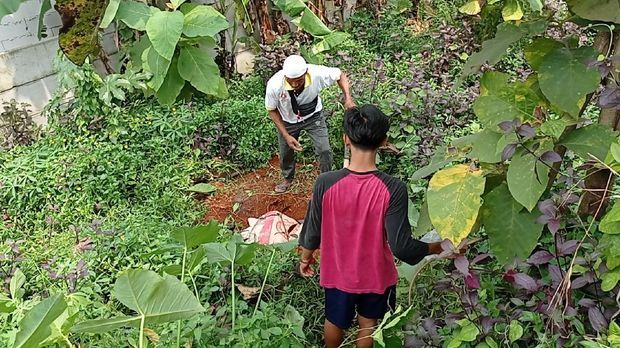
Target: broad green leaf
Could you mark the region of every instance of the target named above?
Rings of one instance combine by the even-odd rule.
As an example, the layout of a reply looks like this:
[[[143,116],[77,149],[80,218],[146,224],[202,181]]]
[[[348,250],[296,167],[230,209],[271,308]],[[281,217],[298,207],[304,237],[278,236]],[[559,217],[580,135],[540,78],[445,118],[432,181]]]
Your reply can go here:
[[[28,0],[2,0],[0,3],[0,21],[4,16],[9,15],[15,13],[19,8],[21,4],[27,1]]]
[[[444,160],[442,161],[431,163],[428,165],[419,169],[411,176],[410,180],[414,180],[413,181],[422,179],[433,174],[448,164],[452,162],[452,160]]]
[[[242,265],[247,264],[253,260],[257,246],[256,244],[246,244],[241,241],[230,240],[228,243],[208,243],[203,246],[207,252],[206,256],[209,263],[215,263],[230,264],[234,261],[235,265]]]
[[[555,40],[547,38],[537,38],[524,48],[524,55],[527,61],[534,70],[538,70],[543,61],[545,56],[556,49],[563,47],[563,44]]]
[[[608,271],[602,274],[601,277],[602,281],[601,285],[601,289],[604,291],[610,291],[614,289],[616,285],[620,280],[620,267],[613,270]]]
[[[509,326],[509,339],[510,343],[512,343],[520,339],[523,335],[523,328],[519,322],[515,320],[512,320]]]
[[[426,200],[422,204],[420,211],[420,216],[416,227],[414,230],[414,237],[420,237],[433,229],[433,226],[429,215],[428,208],[428,204]]]
[[[489,71],[484,73],[480,80],[480,95],[484,96],[492,94],[497,94],[497,91],[503,90],[509,87],[509,75],[501,72]]]
[[[218,222],[214,220],[207,224],[189,228],[181,228],[174,230],[171,234],[172,238],[182,244],[188,249],[191,249],[202,244],[212,242],[216,240],[220,230]]]
[[[533,113],[536,107],[542,103],[535,91],[522,82],[516,82],[499,89],[488,90],[486,95],[479,96],[474,103],[473,108],[476,115],[483,125],[493,131],[499,131],[498,124],[504,121],[510,121],[516,119],[526,121],[533,118]]]
[[[600,160],[604,160],[611,146],[611,144],[615,142],[618,134],[608,126],[600,124],[593,124],[588,126],[577,129],[569,133],[560,143],[581,157],[586,160],[592,159],[591,155],[594,156]]]
[[[189,254],[188,259],[186,266],[186,269],[190,271],[190,272],[194,272],[196,268],[200,265],[205,258],[206,256],[206,250],[203,248],[197,248]]]
[[[145,318],[145,323],[150,324],[160,323],[186,319],[205,310],[185,284],[181,283],[176,277],[167,276],[163,278],[152,271],[146,270],[129,270],[122,273],[117,280],[114,287],[113,292],[113,296],[126,306]]]
[[[72,331],[79,332],[104,332],[122,326],[132,326],[144,318],[145,325],[150,325],[189,318],[205,310],[186,285],[180,282],[176,277],[170,276],[161,277],[154,272],[149,270],[137,269],[139,270],[128,270],[121,273],[114,286],[113,296],[130,309],[138,313],[133,319],[126,317],[98,320],[91,320],[78,324]]]
[[[599,227],[599,231],[609,234],[620,234],[620,203],[615,203],[609,212],[608,211],[601,221]]]
[[[206,183],[200,183],[193,186],[189,188],[188,187],[188,191],[200,193],[205,194],[209,194],[217,191],[216,187],[210,184]]]
[[[275,0],[274,3],[279,9],[287,14],[292,17],[295,17],[301,14],[307,7],[304,2],[305,1],[299,0]]]
[[[516,257],[522,259],[526,259],[534,249],[543,229],[543,225],[536,222],[537,217],[541,214],[535,213],[529,213],[518,203],[512,198],[507,185],[504,183],[495,188],[484,196],[484,204],[482,210],[482,221],[489,239],[491,251],[502,264],[510,263]]]
[[[179,59],[179,65],[178,65],[180,76],[191,83],[192,86],[203,93],[217,96],[220,77],[218,67],[210,53],[205,50],[193,47],[182,47]]]
[[[550,136],[558,140],[563,133],[567,125],[563,119],[558,119],[556,120],[548,120],[543,123],[539,128],[540,132],[544,135]]]
[[[497,348],[499,347],[497,343],[492,337],[488,336],[485,339],[485,341],[489,347],[490,348]]]
[[[147,83],[149,87],[155,91],[159,90],[165,79],[170,65],[170,61],[161,56],[152,46],[147,48],[143,51],[142,58],[142,63],[143,69],[153,74],[151,80]]]
[[[542,162],[535,156],[522,149],[515,154],[510,163],[507,173],[507,181],[509,189],[513,197],[530,212],[536,207],[538,201],[544,192],[548,182],[549,167]],[[542,153],[552,148],[546,146],[544,151],[538,151]]]
[[[462,164],[446,168],[436,173],[429,182],[427,197],[429,215],[432,223],[441,237],[449,239],[456,245],[469,235],[476,221],[479,209],[482,203],[480,196],[484,191],[485,180],[480,170],[472,171],[469,165]]]
[[[610,152],[615,162],[620,163],[620,144],[616,143],[612,143],[610,148]]]
[[[602,253],[605,257],[605,262],[608,269],[614,269],[620,266],[620,236],[616,235],[608,234],[604,234],[600,239],[598,246],[598,248]]]
[[[120,4],[116,15],[117,19],[123,22],[132,29],[144,31],[146,30],[146,25],[149,19],[154,12],[159,10],[155,8],[152,8],[141,2],[130,0],[123,0]]]
[[[205,5],[197,6],[184,16],[183,33],[184,34],[189,37],[203,36],[212,37],[218,33],[228,28],[229,24],[225,17],[211,6]]]
[[[102,21],[101,19],[100,28],[106,29],[112,22],[117,13],[120,4],[120,0],[109,0]]]
[[[142,35],[139,40],[133,43],[129,50],[129,56],[132,64],[131,67],[134,70],[138,71],[142,70],[143,64],[143,53],[152,46],[149,40],[147,35]]]
[[[482,8],[480,3],[478,0],[474,0],[466,3],[459,8],[459,12],[470,15],[476,15],[480,13]]]
[[[600,75],[597,67],[589,67],[583,62],[589,57],[596,60],[597,55],[594,49],[590,47],[583,47],[578,49],[556,48],[544,57],[539,67],[539,73],[538,78],[541,90],[550,102],[562,110],[574,116],[578,115],[580,110],[584,103],[587,94],[595,91],[598,87],[600,83]]]
[[[496,163],[501,162],[501,153],[496,150],[499,141],[504,135],[485,129],[472,135],[471,139],[471,151],[467,155],[468,158],[477,159],[481,162],[490,163]]]
[[[408,220],[411,227],[414,228],[416,227],[420,216],[420,213],[415,206],[411,200],[410,200],[408,204]]]
[[[9,285],[9,289],[11,296],[14,300],[22,297],[23,292],[22,288],[26,280],[25,276],[21,269],[17,268],[11,278]]]
[[[183,270],[182,265],[176,264],[172,265],[168,265],[163,268],[162,271],[167,274],[174,276],[178,276],[181,275]]]
[[[520,3],[516,0],[507,0],[505,5],[502,10],[502,16],[505,21],[517,21],[523,19],[523,12]]]
[[[45,14],[52,8],[51,1],[52,0],[43,0],[41,4],[40,11],[39,10],[38,25],[37,36],[39,40],[41,40],[43,36],[44,32],[44,24]],[[0,14],[0,21],[2,16]]]
[[[4,293],[0,292],[0,313],[10,313],[14,311],[15,309],[15,304],[13,300],[6,295]]]
[[[319,18],[314,12],[308,8],[306,8],[303,13],[301,19],[299,23],[299,27],[310,34],[315,37],[321,37],[329,34],[332,32]]]
[[[331,33],[326,36],[320,41],[312,45],[311,51],[314,55],[333,49],[341,44],[349,38],[350,34],[342,32],[337,31]]]
[[[51,330],[50,325],[66,310],[67,305],[62,294],[55,294],[39,303],[29,310],[19,323],[19,330],[16,335],[15,340],[15,348],[28,347],[36,347],[42,342],[50,336]]]
[[[90,320],[79,323],[72,327],[71,330],[72,332],[81,333],[103,333],[123,327],[138,327],[140,324],[140,317],[121,316],[108,319],[102,319]]]
[[[534,12],[541,12],[543,8],[543,5],[542,0],[528,0],[530,5],[531,10]]]
[[[616,0],[567,0],[570,10],[579,16],[586,19],[594,21],[612,22],[620,25],[620,2]]]
[[[538,21],[517,23],[509,22],[505,22],[498,25],[496,34],[494,38],[483,42],[481,50],[471,55],[465,64],[462,71],[462,76],[466,77],[473,73],[479,72],[481,67],[485,64],[495,65],[506,52],[510,46],[524,37],[537,35],[545,31],[547,26],[547,21]]]
[[[175,49],[183,31],[184,16],[180,11],[168,12],[161,11],[152,15],[146,24],[146,30],[152,45],[154,48],[164,59],[171,60],[174,54]]]
[[[470,324],[463,326],[460,330],[458,334],[455,338],[456,339],[463,342],[472,342],[476,340],[476,338],[480,332],[477,326],[472,323],[468,323]]]
[[[178,60],[175,56],[172,61],[162,85],[156,93],[158,99],[161,104],[168,105],[173,103],[176,99],[183,88],[185,84],[185,80],[180,76],[177,64]]]

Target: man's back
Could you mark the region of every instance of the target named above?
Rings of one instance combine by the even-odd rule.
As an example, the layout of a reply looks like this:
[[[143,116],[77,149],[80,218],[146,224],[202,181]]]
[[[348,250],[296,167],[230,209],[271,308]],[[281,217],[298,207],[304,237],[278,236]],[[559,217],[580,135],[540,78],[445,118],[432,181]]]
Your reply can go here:
[[[397,282],[397,274],[390,245],[397,256],[416,262],[427,253],[426,245],[421,243],[412,249],[407,240],[411,240],[411,232],[407,217],[407,205],[408,201],[406,188],[403,182],[380,171],[357,173],[344,169],[322,174],[317,180],[302,234],[301,245],[310,250],[321,246],[321,285],[326,288],[334,288],[351,293],[382,293]],[[403,254],[400,249],[401,245],[407,249]]]

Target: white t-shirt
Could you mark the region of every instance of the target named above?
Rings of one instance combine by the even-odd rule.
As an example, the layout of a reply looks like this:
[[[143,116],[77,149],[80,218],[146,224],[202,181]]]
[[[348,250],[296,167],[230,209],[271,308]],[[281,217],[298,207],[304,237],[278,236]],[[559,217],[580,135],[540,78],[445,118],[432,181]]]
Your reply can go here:
[[[311,102],[318,96],[317,105],[313,113],[303,117],[298,117],[293,111],[289,94],[288,92],[291,88],[286,81],[283,70],[278,72],[268,81],[266,89],[265,106],[269,111],[278,109],[284,121],[288,123],[298,123],[310,117],[323,108],[321,99],[319,95],[321,89],[325,88],[333,84],[339,80],[341,75],[341,70],[337,68],[332,68],[319,65],[308,64],[308,72],[306,76],[305,88],[300,95],[296,97],[298,105],[303,105]]]

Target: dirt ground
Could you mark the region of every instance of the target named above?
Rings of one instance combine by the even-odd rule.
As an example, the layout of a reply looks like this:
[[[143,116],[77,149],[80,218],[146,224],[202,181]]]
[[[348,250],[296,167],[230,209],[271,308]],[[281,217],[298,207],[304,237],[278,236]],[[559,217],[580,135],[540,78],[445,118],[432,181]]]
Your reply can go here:
[[[221,222],[226,222],[243,228],[248,227],[248,218],[256,218],[270,211],[276,210],[297,220],[304,219],[314,182],[319,173],[317,163],[298,163],[297,166],[295,182],[289,191],[283,194],[275,194],[274,189],[281,179],[278,157],[274,156],[267,166],[231,179],[224,181],[212,183],[218,190],[215,195],[204,198],[204,203],[209,208],[205,216],[205,221],[215,219]]]

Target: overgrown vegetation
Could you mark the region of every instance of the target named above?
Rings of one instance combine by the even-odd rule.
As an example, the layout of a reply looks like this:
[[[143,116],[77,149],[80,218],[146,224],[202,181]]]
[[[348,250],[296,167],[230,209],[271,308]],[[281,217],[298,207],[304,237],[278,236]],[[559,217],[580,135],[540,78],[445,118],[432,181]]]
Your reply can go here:
[[[381,156],[381,169],[405,179],[411,190],[410,218],[418,237],[435,228],[448,250],[470,237],[479,240],[454,262],[426,260],[414,267],[400,265],[399,303],[402,307],[385,319],[373,336],[379,346],[434,347],[612,347],[620,343],[620,330],[616,324],[620,266],[615,176],[620,166],[620,145],[616,131],[618,98],[615,27],[606,23],[619,21],[605,12],[568,0],[572,13],[588,20],[572,23],[565,2],[508,1],[485,5],[480,1],[411,3],[393,0],[380,13],[359,11],[345,25],[348,38],[333,33],[285,36],[259,53],[256,76],[228,81],[229,98],[221,100],[197,96],[168,107],[136,92],[165,74],[130,71],[100,78],[88,63],[80,68],[64,62],[61,69],[76,97],[68,106],[54,101],[48,111],[49,125],[40,140],[19,141],[0,154],[0,273],[5,281],[0,296],[0,340],[3,346],[28,347],[43,344],[62,346],[180,346],[297,347],[320,346],[322,325],[322,291],[316,280],[301,280],[295,273],[294,243],[270,247],[244,243],[231,227],[202,221],[204,210],[187,189],[194,184],[262,166],[276,150],[276,134],[263,109],[264,81],[289,53],[315,53],[311,58],[343,68],[350,76],[356,103],[374,103],[393,113],[390,140],[401,154]],[[323,95],[333,149],[341,149],[342,108],[335,87]],[[287,13],[304,16],[309,7],[294,1],[276,2]],[[2,114],[23,127],[18,106],[14,103]],[[333,34],[339,38],[336,49],[315,52]],[[182,12],[181,1],[172,1],[171,13]]]

